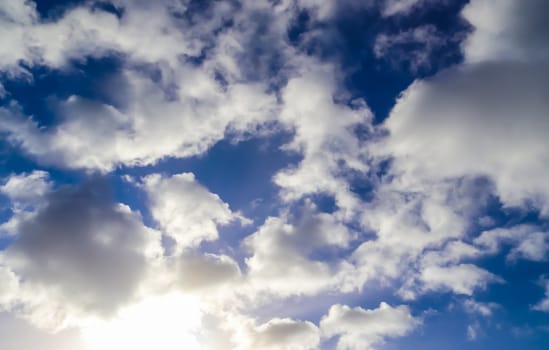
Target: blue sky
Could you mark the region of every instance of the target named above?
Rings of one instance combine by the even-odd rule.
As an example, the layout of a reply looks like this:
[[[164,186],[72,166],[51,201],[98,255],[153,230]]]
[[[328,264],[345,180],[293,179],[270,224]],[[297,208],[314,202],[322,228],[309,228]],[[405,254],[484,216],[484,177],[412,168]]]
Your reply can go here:
[[[46,1],[14,0],[0,4],[0,347],[4,350],[111,350],[124,348],[177,350],[260,349],[312,350],[475,349],[546,349],[549,345],[549,102],[548,4],[543,0],[342,0],[250,0],[212,1],[172,0]]]

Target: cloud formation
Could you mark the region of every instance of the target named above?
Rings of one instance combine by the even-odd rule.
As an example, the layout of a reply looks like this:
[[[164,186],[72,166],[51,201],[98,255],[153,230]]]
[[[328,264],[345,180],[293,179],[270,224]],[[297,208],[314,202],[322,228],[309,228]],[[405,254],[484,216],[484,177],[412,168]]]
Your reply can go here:
[[[223,349],[378,349],[395,338],[416,337],[418,328],[432,333],[430,315],[467,315],[461,336],[472,341],[493,331],[483,324],[505,307],[505,295],[495,295],[500,284],[516,293],[512,267],[525,270],[532,281],[539,280],[545,294],[519,305],[532,316],[548,311],[547,280],[539,275],[548,260],[549,170],[548,118],[549,64],[546,23],[547,5],[542,0],[502,1],[471,0],[458,9],[445,1],[426,0],[376,1],[259,0],[255,1],[86,1],[58,7],[53,15],[31,1],[14,0],[0,4],[0,91],[0,161],[7,166],[0,184],[0,336],[4,324],[15,330],[7,342],[8,350],[32,349],[18,335],[29,331],[35,344],[43,339],[56,349],[154,347],[216,350]],[[372,86],[383,92],[392,83],[403,89],[386,119],[374,108]],[[238,179],[238,172],[250,159],[272,170],[265,178]],[[471,25],[470,32],[449,32],[433,18],[440,13]],[[224,152],[244,152],[235,156],[231,171],[211,160]],[[215,193],[207,186],[213,177],[236,188]],[[69,81],[74,74],[95,82],[85,89],[76,89]],[[62,72],[67,81],[43,87],[41,78]],[[48,103],[38,107],[28,96],[44,91]],[[461,47],[462,61],[443,60],[455,46]],[[89,67],[114,62],[104,77]],[[240,203],[240,194],[259,197],[254,203]],[[359,30],[357,19],[368,22],[367,30]],[[497,327],[513,327],[510,320]],[[393,68],[405,64],[408,72]]]

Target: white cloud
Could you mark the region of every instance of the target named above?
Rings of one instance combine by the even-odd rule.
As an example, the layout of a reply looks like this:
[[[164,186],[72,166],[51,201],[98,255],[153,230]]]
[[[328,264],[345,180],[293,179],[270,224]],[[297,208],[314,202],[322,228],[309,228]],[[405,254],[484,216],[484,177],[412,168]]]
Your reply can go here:
[[[495,254],[499,252],[503,244],[509,244],[514,246],[509,253],[507,257],[509,260],[524,259],[535,261],[543,261],[547,259],[549,250],[549,235],[541,228],[535,225],[524,224],[508,228],[498,228],[483,232],[479,237],[475,238],[474,243],[484,249],[486,253]]]
[[[363,350],[375,349],[384,342],[386,338],[402,337],[408,334],[420,324],[420,320],[412,316],[408,307],[404,305],[393,307],[382,301],[377,309],[370,309],[366,310],[360,307],[351,308],[345,305],[333,305],[330,309],[328,314],[321,319],[320,326],[324,336],[328,337],[339,336],[337,350],[354,350],[365,349]]]
[[[123,3],[124,15],[120,18],[111,13],[93,8],[87,5],[78,6],[68,10],[60,19],[52,21],[43,21],[39,16],[32,1],[15,0],[0,6],[0,26],[10,34],[2,38],[3,44],[0,49],[0,69],[14,71],[19,62],[23,61],[30,65],[45,65],[59,68],[72,59],[80,59],[87,56],[102,56],[114,51],[128,53],[132,59],[150,62],[166,61],[175,64],[179,55],[198,55],[204,44],[188,36],[187,32],[179,30],[180,24],[170,12],[166,2],[156,2],[152,5],[146,6],[142,3]]]
[[[235,286],[233,285],[226,286],[230,283],[240,283],[241,272],[239,266],[233,259],[225,255],[188,253],[181,256],[170,257],[167,262],[167,270],[170,282],[174,284],[174,286],[187,293],[192,292],[203,292],[208,289]]]
[[[0,312],[6,310],[10,310],[16,300],[18,292],[19,286],[19,280],[17,276],[9,269],[5,267],[0,265],[0,280],[2,280],[2,284],[0,287]]]
[[[415,188],[410,192],[395,190],[392,184],[386,183],[378,188],[376,198],[363,208],[361,222],[365,230],[376,233],[375,237],[362,243],[351,255],[350,259],[356,270],[350,274],[346,281],[349,287],[361,288],[369,282],[374,281],[403,283],[398,293],[412,299],[419,290],[417,283],[425,269],[432,266],[436,267],[454,265],[465,259],[480,256],[478,249],[462,241],[467,235],[469,224],[469,218],[474,216],[482,206],[484,195],[475,181],[464,180],[460,182],[448,182],[429,186],[430,192],[426,195],[421,187]],[[471,200],[471,193],[476,193],[477,200]],[[435,289],[423,289],[424,293]]]
[[[490,302],[479,302],[472,299],[468,299],[463,302],[463,306],[466,312],[473,315],[477,314],[486,317],[492,316],[494,311],[495,310],[501,307],[499,304]]]
[[[303,155],[303,160],[294,168],[286,169],[275,175],[274,181],[281,189],[282,198],[288,201],[297,200],[311,194],[326,193],[334,195],[338,206],[344,211],[352,212],[358,204],[358,200],[351,192],[346,180],[339,174],[343,167],[365,172],[368,168],[364,160],[364,155],[353,129],[359,124],[370,123],[371,113],[363,101],[354,101],[354,105],[334,101],[338,93],[338,87],[336,79],[330,71],[335,67],[326,66],[308,70],[289,81],[282,94],[283,106],[279,119],[295,131],[294,139],[289,144],[284,146],[285,150],[296,151]]]
[[[549,280],[543,277],[542,279],[541,277],[541,284],[545,291],[545,295],[543,299],[533,306],[532,309],[535,310],[545,312],[549,312]]]
[[[440,53],[434,57],[435,53],[439,51],[451,41],[455,41],[454,38],[445,36],[437,30],[435,26],[431,25],[423,25],[415,28],[399,32],[394,34],[388,33],[384,33],[378,34],[375,40],[373,51],[376,57],[387,61],[397,68],[402,65],[414,72],[424,68],[431,68],[433,60],[441,59]]]
[[[113,106],[75,96],[59,102],[57,108],[61,120],[58,124],[43,131],[32,119],[28,119],[15,108],[10,110],[2,109],[3,118],[0,124],[0,129],[8,133],[8,138],[43,163],[72,168],[81,168],[106,172],[121,164],[132,165],[148,165],[166,157],[186,157],[201,154],[216,142],[224,138],[228,131],[244,132],[271,118],[275,105],[274,97],[267,95],[260,84],[234,84],[225,90],[215,81],[214,72],[182,66],[178,71],[168,71],[178,88],[176,99],[170,98],[162,86],[157,84],[144,74],[128,70],[123,72],[121,78],[127,82],[128,91],[122,92],[125,96],[126,106],[117,108]]]
[[[318,328],[310,322],[298,321],[286,318],[282,319],[275,318],[254,328],[254,334],[250,345],[242,349],[291,350],[306,350],[317,349],[320,341],[320,336]]]
[[[2,263],[14,273],[20,281],[17,293],[13,298],[21,306],[16,312],[28,318],[37,325],[52,329],[61,329],[87,314],[108,315],[121,305],[131,302],[147,273],[149,260],[161,254],[160,234],[143,226],[139,215],[122,205],[111,202],[105,187],[101,183],[91,182],[78,187],[64,187],[48,194],[44,205],[33,215],[18,222],[16,239],[0,255]]]
[[[436,5],[445,4],[448,0],[383,0],[381,10],[382,8],[382,15],[386,17],[397,16],[403,16],[408,15],[414,11],[422,6],[432,5]]]
[[[347,247],[352,236],[346,227],[335,220],[333,216],[325,213],[318,213],[312,204],[307,203],[304,209],[293,218],[283,215],[279,217],[269,217],[257,232],[247,237],[243,242],[252,254],[246,261],[248,271],[247,276],[254,291],[266,291],[272,293],[276,296],[286,296],[296,294],[313,295],[337,284],[339,277],[338,273],[344,268],[341,261],[330,262],[323,259],[315,259],[310,256],[322,249],[339,249]]]
[[[26,174],[15,174],[9,177],[0,188],[0,193],[8,197],[16,210],[21,210],[28,206],[33,206],[33,204],[38,202],[52,189],[52,184],[49,178],[49,174],[44,171],[36,170]]]
[[[545,112],[549,106],[539,93],[546,90],[548,72],[547,65],[531,65],[508,63],[490,63],[451,69],[430,80],[415,82],[400,98],[385,125],[392,134],[383,146],[383,150],[395,157],[394,172],[402,175],[403,186],[410,187],[416,182],[468,176],[489,176],[495,183],[498,193],[507,206],[521,206],[528,200],[545,211],[549,210],[549,189],[545,180],[549,155],[546,135],[549,125]]]
[[[430,291],[444,291],[449,290],[457,294],[472,295],[476,289],[485,289],[490,282],[503,282],[502,279],[487,271],[472,264],[457,264],[459,265],[441,266],[428,266],[423,269],[420,276],[421,284],[420,289]]]
[[[49,174],[44,171],[35,170],[29,173],[13,174],[6,178],[4,182],[0,187],[0,193],[8,198],[10,202],[12,214],[10,219],[0,224],[0,235],[15,235],[17,226],[19,222],[32,216],[36,210],[44,204],[44,197],[52,190],[53,184],[49,178]]]
[[[179,250],[199,245],[203,241],[214,240],[218,238],[218,225],[225,225],[237,219],[244,220],[241,216],[231,211],[228,204],[222,201],[219,196],[210,192],[196,180],[192,173],[183,173],[165,177],[159,174],[149,175],[143,179],[143,186],[149,199],[149,207],[153,216],[167,236],[173,238],[177,244]]]
[[[73,329],[52,334],[28,324],[27,322],[7,313],[0,313],[0,337],[2,340],[2,350],[36,350],[37,344],[39,344],[41,350],[63,350],[67,349],[78,350],[82,349],[83,344],[79,338],[78,330]]]
[[[488,0],[473,0],[463,9],[463,17],[473,25],[474,31],[464,43],[464,50],[467,61],[472,62],[499,60],[519,60],[524,61],[547,60],[549,56],[549,46],[546,39],[548,32],[546,24],[549,7],[547,2],[543,0],[503,0],[495,2]]]

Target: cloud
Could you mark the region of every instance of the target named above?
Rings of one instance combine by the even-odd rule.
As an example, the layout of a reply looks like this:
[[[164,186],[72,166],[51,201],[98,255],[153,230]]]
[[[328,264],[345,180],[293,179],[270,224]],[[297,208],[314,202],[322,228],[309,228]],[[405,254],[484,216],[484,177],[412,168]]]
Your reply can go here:
[[[352,308],[348,306],[338,304],[331,307],[327,315],[322,318],[320,322],[320,326],[324,336],[328,337],[339,336],[337,347],[338,350],[346,350],[375,349],[384,342],[386,338],[392,338],[405,336],[418,326],[421,322],[419,319],[412,316],[408,307],[404,305],[393,307],[382,301],[377,309],[364,309],[360,307]]]
[[[32,215],[39,208],[44,204],[44,197],[53,189],[53,184],[49,177],[48,173],[44,171],[35,170],[29,173],[13,174],[6,178],[4,182],[0,187],[0,194],[8,198],[11,207],[12,215],[9,220],[0,224],[0,236],[5,235],[11,236],[16,234],[16,228],[20,221]]]
[[[187,253],[180,256],[174,256],[169,258],[167,262],[167,270],[170,276],[170,280],[176,287],[185,292],[192,292],[196,291],[201,292],[208,289],[225,287],[230,288],[230,282],[236,283],[240,282],[241,272],[238,264],[231,258],[225,255]]]
[[[288,318],[282,319],[275,318],[268,321],[268,322],[255,327],[252,345],[246,349],[266,349],[297,350],[306,350],[317,349],[320,341],[320,337],[318,328],[310,322],[296,321]]]
[[[549,189],[544,180],[548,170],[545,159],[549,159],[546,135],[549,125],[545,112],[549,106],[539,92],[547,90],[548,64],[532,64],[499,62],[465,66],[448,70],[429,80],[415,82],[400,98],[385,125],[391,134],[381,149],[394,157],[394,172],[401,175],[402,186],[412,186],[419,181],[442,181],[448,178],[459,178],[465,176],[486,176],[494,181],[500,198],[508,206],[521,206],[530,202],[544,211],[549,210]],[[512,143],[507,142],[509,138],[513,139]]]
[[[473,0],[463,8],[463,17],[473,25],[474,31],[465,41],[463,46],[467,62],[474,62],[508,60],[530,61],[545,60],[549,59],[549,48],[546,38],[549,33],[546,23],[549,6],[545,0],[527,0],[523,1],[505,0],[496,3],[488,0]]]
[[[22,210],[39,202],[41,198],[51,191],[52,187],[52,183],[49,179],[49,175],[46,171],[35,170],[26,174],[14,174],[8,178],[0,188],[0,193],[8,197],[13,205],[13,209],[17,211]]]
[[[196,180],[192,173],[182,173],[169,176],[163,176],[159,174],[149,175],[143,179],[143,188],[147,194],[149,202],[149,208],[153,217],[158,223],[165,234],[175,240],[178,250],[197,246],[203,241],[209,241],[218,239],[218,225],[224,225],[239,219],[246,222],[240,215],[231,211],[228,204],[222,201],[219,196],[210,192]]]
[[[397,16],[403,16],[408,15],[419,7],[433,4],[446,3],[447,0],[383,0],[382,5],[382,15],[386,17]]]
[[[1,260],[21,281],[15,300],[25,306],[20,311],[38,325],[54,329],[62,328],[78,317],[89,313],[101,315],[107,315],[132,300],[147,272],[147,262],[161,252],[159,233],[143,226],[140,216],[125,206],[112,202],[104,184],[94,181],[77,186],[63,187],[46,195],[46,204],[33,215],[18,223],[16,240],[1,254]]]
[[[294,138],[284,149],[301,153],[304,159],[294,168],[285,169],[275,175],[274,182],[281,187],[281,197],[287,201],[295,201],[312,194],[327,193],[333,195],[344,214],[353,212],[358,203],[356,196],[351,192],[346,180],[341,173],[343,167],[347,170],[365,171],[369,168],[364,161],[360,145],[353,130],[356,126],[369,123],[372,114],[362,100],[348,101],[334,102],[338,94],[338,85],[336,77],[329,71],[335,67],[328,65],[305,71],[300,75],[290,80],[282,92],[283,107],[279,117],[282,122],[292,128],[295,132]]]
[[[311,256],[325,249],[341,249],[347,247],[352,237],[351,232],[329,214],[317,212],[316,208],[310,203],[306,203],[305,208],[294,217],[283,215],[279,217],[269,217],[261,227],[256,232],[245,239],[244,244],[251,254],[246,260],[248,278],[254,291],[266,291],[272,293],[276,296],[287,296],[295,294],[313,295],[336,284],[338,280],[338,272],[344,269],[344,264],[340,261],[331,262],[321,258],[315,259]]]
[[[377,59],[383,59],[387,61],[396,68],[404,67],[414,72],[424,69],[431,69],[433,62],[443,59],[439,53],[442,49],[453,41],[457,41],[457,37],[448,37],[439,32],[435,26],[431,25],[423,25],[418,27],[396,33],[382,33],[377,35],[373,48],[373,51]]]
[[[407,298],[415,298],[418,293],[436,292],[437,288],[420,288],[428,280],[422,277],[427,269],[454,266],[465,259],[471,259],[483,255],[478,248],[466,242],[470,226],[470,220],[484,210],[486,194],[490,192],[486,182],[469,179],[463,179],[457,182],[452,181],[426,186],[428,193],[422,187],[410,188],[410,192],[399,190],[400,186],[389,182],[381,184],[377,189],[376,198],[363,207],[361,222],[364,231],[375,233],[375,237],[362,242],[349,258],[355,268],[347,277],[348,284],[360,289],[374,281],[399,285],[398,294]]]
[[[422,284],[421,289],[428,290],[435,290],[440,291],[449,290],[457,294],[472,295],[476,288],[485,289],[488,283],[493,282],[502,282],[502,279],[483,269],[471,264],[459,264],[445,267],[437,266],[428,266],[422,270],[420,279]]]
[[[463,306],[466,312],[473,315],[477,314],[486,317],[492,316],[494,311],[502,306],[498,304],[490,302],[480,302],[470,299],[468,299],[463,302]]]
[[[549,156],[546,136],[549,126],[545,111],[549,108],[540,92],[548,89],[548,62],[539,52],[543,44],[532,39],[531,55],[516,56],[518,52],[525,52],[515,38],[525,31],[538,31],[536,15],[531,23],[516,19],[508,26],[507,2],[496,5],[495,14],[488,17],[477,11],[488,10],[488,1],[471,1],[462,12],[475,28],[463,46],[466,60],[463,64],[447,69],[430,78],[416,81],[403,92],[383,126],[389,135],[369,148],[375,157],[385,157],[391,161],[388,175],[377,190],[378,197],[368,208],[363,217],[363,224],[378,233],[377,240],[366,242],[352,255],[359,274],[357,280],[363,282],[381,276],[395,277],[407,270],[399,295],[412,298],[418,293],[449,290],[458,294],[470,295],[477,289],[485,288],[488,282],[503,282],[500,278],[472,264],[472,259],[497,252],[503,242],[514,244],[510,259],[544,260],[546,253],[543,229],[527,226],[489,231],[475,239],[475,226],[481,220],[491,198],[495,196],[507,207],[539,211],[544,217],[549,211],[549,189],[545,180]],[[503,54],[488,43],[482,44],[491,27],[501,28],[493,45],[516,47],[516,53]],[[528,1],[520,11],[541,10],[541,2]],[[402,268],[402,260],[415,264],[413,268]],[[383,256],[394,256],[387,263]]]
[[[54,69],[61,69],[70,65],[71,60],[82,60],[89,58],[120,57],[122,67],[118,79],[124,81],[125,89],[108,91],[112,99],[124,102],[115,106],[74,96],[56,102],[55,112],[57,122],[45,129],[39,127],[40,116],[29,118],[23,114],[14,100],[10,108],[2,108],[3,117],[0,130],[8,134],[8,139],[44,164],[73,168],[81,168],[107,172],[120,165],[148,165],[167,157],[187,157],[201,154],[228,133],[239,134],[251,131],[256,132],[259,125],[272,120],[276,107],[276,97],[268,93],[268,83],[247,77],[249,72],[262,70],[258,65],[248,64],[242,55],[243,48],[232,52],[224,43],[229,40],[234,43],[242,39],[254,44],[258,29],[238,26],[242,31],[227,30],[227,34],[222,30],[226,24],[218,17],[229,11],[228,5],[216,2],[203,13],[204,18],[193,12],[195,23],[184,20],[185,9],[174,9],[169,1],[151,4],[123,2],[123,17],[85,5],[68,10],[60,19],[46,23],[36,20],[20,29],[25,37],[23,43],[36,45],[31,54],[23,54],[12,59],[11,67],[23,60],[29,66],[44,65]],[[270,65],[269,60],[280,52],[274,49],[265,51],[265,69]],[[208,46],[203,62],[196,64],[191,58],[198,58]],[[249,24],[247,10],[236,21]],[[253,11],[269,14],[267,7]],[[275,37],[278,32],[267,31],[269,37]],[[226,68],[228,60],[234,64],[230,70]],[[6,55],[14,52],[7,44]],[[282,48],[287,50],[283,40],[278,39]],[[256,49],[262,51],[268,47],[262,45]],[[216,37],[212,32],[222,33]]]
[[[201,154],[231,130],[238,133],[254,128],[259,123],[270,119],[272,111],[275,107],[274,98],[265,94],[261,85],[234,84],[225,90],[216,82],[213,71],[206,71],[185,66],[174,72],[168,71],[177,87],[176,97],[169,97],[163,87],[157,84],[146,73],[129,70],[122,72],[121,78],[127,82],[128,90],[123,92],[126,105],[118,107],[74,96],[57,103],[57,112],[61,121],[45,130],[40,128],[37,122],[22,115],[18,108],[0,109],[3,119],[0,123],[0,129],[8,134],[8,139],[44,164],[72,168],[80,168],[107,172],[120,165],[149,165],[167,157],[188,157]]]
[[[533,311],[534,310],[545,312],[549,312],[549,280],[544,277],[542,277],[540,281],[542,286],[545,290],[545,297],[532,307]]]
[[[480,236],[474,239],[474,243],[479,246],[483,247],[486,252],[493,254],[499,253],[503,244],[510,244],[514,246],[509,253],[507,257],[508,260],[525,259],[535,261],[543,261],[547,260],[549,249],[549,238],[547,233],[540,226],[524,224],[507,228],[498,228],[482,232]]]
[[[39,17],[34,2],[24,0],[16,0],[0,7],[0,25],[10,34],[2,39],[4,44],[0,50],[0,69],[16,72],[20,61],[32,66],[43,65],[60,68],[73,59],[80,59],[87,56],[98,57],[114,52],[127,53],[133,60],[150,62],[165,61],[176,63],[179,55],[198,55],[203,46],[199,41],[185,34],[192,34],[178,29],[180,24],[169,10],[169,2],[161,1],[151,5],[126,1],[119,3],[124,14],[119,18],[114,14],[86,4],[69,8],[58,20],[46,21]]]
[[[44,350],[77,349],[82,349],[82,344],[77,330],[64,331],[54,334],[49,333],[35,327],[20,319],[18,319],[12,315],[5,313],[0,313],[0,336],[2,340],[2,350],[32,350],[36,349],[37,344],[40,344],[40,348]]]

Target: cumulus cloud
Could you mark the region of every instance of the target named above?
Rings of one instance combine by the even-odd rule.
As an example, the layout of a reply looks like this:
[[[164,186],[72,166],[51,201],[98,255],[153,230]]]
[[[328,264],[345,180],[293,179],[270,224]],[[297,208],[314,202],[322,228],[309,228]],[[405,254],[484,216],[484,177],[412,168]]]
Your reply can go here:
[[[149,207],[153,216],[167,236],[175,240],[178,250],[199,245],[203,241],[214,240],[218,238],[217,225],[225,225],[237,219],[246,220],[238,214],[231,211],[228,204],[222,201],[219,196],[208,191],[205,187],[198,183],[192,173],[182,173],[169,176],[163,176],[159,174],[149,175],[143,179],[143,187],[149,199]]]
[[[415,82],[401,97],[386,124],[391,135],[382,147],[395,158],[394,171],[402,174],[401,180],[405,186],[412,186],[414,181],[441,180],[466,176],[487,176],[494,181],[498,193],[505,204],[511,206],[520,206],[530,202],[543,210],[548,211],[549,190],[544,179],[548,171],[544,159],[548,159],[546,132],[549,127],[545,112],[549,107],[540,93],[547,89],[547,64],[532,64],[500,62],[460,67],[442,73],[429,80]]]
[[[22,313],[38,325],[54,328],[62,327],[76,317],[86,313],[108,314],[121,305],[131,301],[147,271],[147,261],[160,253],[160,237],[158,233],[143,226],[140,216],[125,206],[112,202],[104,185],[99,182],[90,182],[77,187],[63,187],[47,195],[46,204],[33,215],[18,223],[16,240],[1,254],[1,260],[21,281],[15,300],[24,304]]]
[[[333,287],[338,280],[338,273],[345,268],[343,261],[331,263],[322,259],[314,259],[313,255],[324,249],[339,249],[347,247],[352,237],[352,233],[332,216],[325,213],[318,213],[313,205],[309,203],[297,217],[292,218],[285,215],[278,217],[269,217],[261,227],[253,234],[245,239],[244,243],[252,255],[245,260],[248,270],[247,276],[254,290],[267,291],[279,296],[286,296],[296,294],[315,294],[329,287]]]
[[[485,289],[488,283],[493,282],[502,282],[501,278],[496,276],[491,273],[472,264],[461,264],[446,267],[436,266],[428,266],[422,270],[420,278],[423,286],[419,287],[426,290],[449,290],[457,294],[472,295],[476,288]]]
[[[376,349],[388,339],[408,335],[422,322],[405,305],[393,307],[385,303],[372,310],[335,304],[317,325],[282,315],[251,315],[271,301],[319,297],[344,298],[378,282],[408,301],[428,293],[449,293],[469,296],[463,307],[468,313],[490,316],[494,305],[472,301],[477,291],[504,280],[475,264],[475,259],[500,252],[504,245],[512,246],[508,258],[546,261],[548,248],[546,226],[533,224],[496,228],[487,210],[491,202],[540,212],[543,221],[549,212],[547,98],[549,68],[540,16],[546,6],[537,0],[526,0],[523,7],[506,0],[494,6],[494,17],[485,16],[488,1],[471,0],[461,15],[475,27],[463,45],[465,62],[411,85],[398,99],[388,119],[380,126],[372,126],[372,114],[364,100],[350,98],[343,68],[290,43],[289,32],[305,16],[306,27],[329,26],[341,11],[380,3],[382,16],[403,16],[432,1],[335,2],[314,0],[211,2],[198,11],[189,2],[116,0],[117,14],[86,3],[71,7],[54,19],[41,18],[32,2],[19,0],[0,5],[0,26],[7,34],[0,39],[0,70],[10,77],[42,68],[57,70],[70,67],[73,61],[116,56],[122,61],[115,77],[121,89],[109,89],[111,103],[77,95],[52,99],[53,122],[45,127],[38,116],[25,116],[24,101],[12,101],[9,90],[1,94],[7,101],[0,109],[0,131],[12,145],[43,166],[87,170],[79,175],[113,172],[117,167],[153,165],[161,159],[199,156],[221,140],[237,141],[246,137],[287,130],[290,139],[281,150],[301,157],[295,164],[278,171],[272,179],[279,192],[268,218],[241,241],[244,256],[232,249],[218,251],[203,242],[217,241],[220,227],[236,221],[250,223],[190,173],[147,175],[132,183],[144,192],[155,229],[147,226],[137,211],[115,201],[100,181],[62,187],[42,171],[11,175],[2,182],[0,192],[9,202],[13,217],[0,228],[11,235],[0,257],[0,308],[50,330],[79,325],[90,316],[116,321],[120,315],[138,309],[161,292],[196,296],[199,318],[210,316],[214,325],[201,335],[212,348],[305,350],[323,347],[323,342],[338,336],[338,349]],[[410,30],[379,34],[372,49],[379,58],[402,56],[413,70],[428,66],[432,55],[455,38],[444,38],[433,26],[426,25]],[[335,198],[335,211],[322,213],[312,202],[318,194]],[[374,189],[363,199],[352,187],[353,176],[368,179]],[[546,311],[546,297],[532,308]],[[475,323],[468,330],[472,339],[479,334]],[[516,11],[533,20],[514,19]],[[403,51],[412,42],[419,50]]]
[[[284,104],[279,118],[296,132],[292,142],[286,145],[284,149],[298,152],[303,155],[303,160],[294,168],[285,169],[274,176],[274,182],[281,187],[281,197],[287,201],[294,201],[312,194],[327,193],[335,197],[337,205],[344,211],[352,213],[358,204],[357,197],[351,192],[347,182],[340,172],[343,166],[348,170],[366,171],[368,167],[364,161],[364,154],[352,128],[370,121],[371,113],[363,101],[333,102],[338,94],[338,82],[330,71],[332,66],[321,66],[314,70],[308,70],[289,81],[282,94]]]
[[[49,179],[49,175],[46,171],[35,170],[27,174],[15,174],[9,177],[0,188],[0,193],[8,197],[12,203],[14,211],[23,210],[27,207],[32,206],[39,202],[41,198],[47,194],[52,189],[52,183]]]
[[[296,321],[288,318],[282,319],[275,318],[254,328],[251,345],[237,349],[268,349],[299,350],[309,350],[318,348],[320,340],[319,330],[313,323],[304,321]]]
[[[186,292],[203,291],[207,289],[223,287],[232,282],[240,282],[241,272],[239,266],[233,259],[226,255],[187,253],[180,256],[174,256],[169,258],[167,262],[167,269],[169,280],[176,287]]]
[[[463,45],[466,61],[462,64],[445,70],[430,78],[416,81],[403,92],[383,126],[390,135],[370,148],[372,154],[391,159],[389,175],[377,191],[378,197],[364,214],[363,223],[377,232],[377,239],[363,243],[353,255],[360,283],[379,276],[397,276],[407,270],[399,295],[412,298],[419,293],[449,290],[455,293],[469,295],[493,282],[502,282],[501,278],[471,263],[474,258],[498,252],[503,244],[514,245],[507,259],[520,258],[539,261],[546,259],[546,234],[542,228],[528,225],[486,231],[476,238],[470,235],[478,222],[493,226],[493,221],[481,216],[493,195],[505,206],[548,213],[549,189],[545,181],[549,156],[546,134],[549,128],[546,112],[549,108],[541,94],[548,89],[548,62],[541,53],[547,46],[533,39],[528,43],[519,43],[516,38],[527,32],[540,33],[535,15],[531,22],[524,16],[514,17],[511,7],[521,11],[543,11],[541,2],[503,2],[495,6],[496,14],[485,20],[489,5],[487,1],[471,1],[463,11],[463,16],[473,24],[473,31]],[[413,268],[402,267],[402,261],[413,262]],[[396,257],[385,264],[383,257],[389,255]],[[385,244],[392,237],[393,245]]]
[[[320,326],[324,336],[328,337],[339,336],[337,348],[339,350],[376,349],[379,345],[383,344],[386,338],[392,338],[405,336],[418,326],[421,322],[419,319],[412,316],[408,307],[404,305],[393,307],[382,301],[377,309],[364,309],[360,307],[352,308],[348,306],[338,304],[331,307],[327,315],[322,318],[320,322]]]
[[[498,228],[482,232],[482,234],[474,240],[475,244],[483,247],[486,253],[494,254],[500,251],[502,245],[508,244],[513,246],[507,257],[509,260],[524,259],[535,261],[546,261],[549,250],[549,236],[547,232],[540,227],[533,225],[524,224],[508,228]]]
[[[6,350],[32,350],[36,349],[37,344],[40,344],[40,348],[44,350],[77,349],[83,349],[82,341],[79,338],[77,330],[66,331],[52,334],[35,327],[20,319],[18,319],[14,316],[7,313],[0,313],[0,336],[2,340],[2,348]]]
[[[125,92],[126,106],[118,107],[74,96],[58,103],[57,109],[61,122],[45,130],[41,129],[37,122],[22,115],[18,108],[1,109],[2,118],[0,129],[8,134],[8,139],[45,164],[73,168],[81,168],[106,172],[119,165],[148,165],[166,157],[186,157],[201,154],[216,142],[222,139],[229,130],[244,131],[263,121],[269,120],[274,108],[274,98],[265,94],[263,86],[236,84],[224,91],[215,79],[213,71],[207,72],[184,67],[176,72],[168,72],[177,83],[177,90],[175,98],[168,97],[165,90],[144,73],[128,70],[122,73],[122,78],[128,82],[129,90]]]
[[[52,190],[53,184],[49,177],[48,172],[36,170],[29,173],[13,174],[5,179],[4,183],[0,186],[0,194],[8,198],[12,215],[9,220],[0,224],[0,235],[15,235],[17,226],[19,222],[32,215],[39,208],[44,204],[44,196]]]
[[[475,31],[464,41],[464,50],[467,61],[472,62],[508,60],[530,61],[545,60],[549,59],[549,47],[546,40],[548,32],[546,23],[549,6],[545,0],[527,0],[523,1],[505,0],[495,3],[488,0],[473,0],[463,8],[463,17],[473,25]]]
[[[42,162],[50,165],[108,171],[121,164],[133,165],[152,164],[165,157],[186,157],[201,154],[216,142],[224,138],[226,133],[241,133],[255,129],[259,124],[271,120],[276,106],[276,98],[267,92],[268,84],[247,77],[247,72],[262,68],[246,64],[240,52],[248,52],[242,48],[233,52],[225,43],[227,35],[212,36],[211,32],[220,32],[224,25],[223,16],[230,8],[229,4],[214,3],[203,16],[190,22],[184,19],[185,8],[174,8],[172,2],[157,2],[153,4],[122,2],[123,16],[119,18],[113,14],[90,6],[76,7],[67,11],[59,20],[46,23],[37,20],[21,28],[28,40],[21,40],[23,44],[31,42],[39,46],[32,52],[39,57],[21,55],[13,59],[10,67],[23,60],[29,65],[40,64],[59,69],[69,64],[71,59],[82,60],[91,57],[100,58],[120,54],[125,58],[120,78],[126,85],[125,91],[111,91],[115,99],[125,101],[122,105],[115,106],[75,96],[57,102],[56,111],[59,122],[45,130],[40,128],[35,120],[23,115],[19,108],[2,108],[3,117],[0,129],[8,134],[11,141]],[[232,41],[247,38],[251,46],[259,29],[245,27],[242,31],[230,31]],[[188,58],[200,56],[205,45],[209,48],[203,63],[197,64]],[[278,53],[276,49],[264,53],[266,61]],[[143,66],[158,72],[160,79],[151,76]],[[244,14],[234,21],[250,23]],[[268,6],[253,11],[268,14]],[[6,54],[16,52],[6,44]],[[231,69],[226,68],[228,60],[234,63]]]

